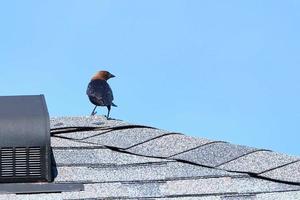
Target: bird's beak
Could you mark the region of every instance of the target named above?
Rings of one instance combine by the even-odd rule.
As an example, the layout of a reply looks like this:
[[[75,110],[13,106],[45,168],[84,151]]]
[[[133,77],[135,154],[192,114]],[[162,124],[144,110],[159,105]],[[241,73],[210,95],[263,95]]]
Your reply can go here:
[[[110,74],[110,78],[114,78],[115,76],[116,75]]]

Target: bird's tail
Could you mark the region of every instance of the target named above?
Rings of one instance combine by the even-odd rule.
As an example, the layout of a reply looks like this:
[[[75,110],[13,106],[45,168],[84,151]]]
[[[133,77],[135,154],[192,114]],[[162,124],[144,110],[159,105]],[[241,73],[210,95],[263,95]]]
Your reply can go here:
[[[118,107],[116,104],[112,103],[112,106],[117,107]]]

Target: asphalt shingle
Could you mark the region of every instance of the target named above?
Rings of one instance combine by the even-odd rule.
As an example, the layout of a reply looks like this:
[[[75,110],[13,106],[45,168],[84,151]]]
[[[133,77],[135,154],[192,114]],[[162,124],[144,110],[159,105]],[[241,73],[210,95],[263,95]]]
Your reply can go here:
[[[246,175],[236,173],[232,173],[221,170],[195,166],[193,165],[171,161],[166,161],[164,162],[156,162],[143,164],[119,165],[111,165],[87,166],[78,166],[58,167],[58,177],[54,180],[57,182],[75,182],[73,181],[82,182],[114,182],[151,181],[162,181],[184,179],[219,177],[245,177]]]
[[[80,165],[84,165],[88,166],[97,164],[100,165],[112,165],[133,164],[140,163],[157,162],[161,162],[162,160],[160,159],[143,157],[122,153],[117,152],[107,149],[82,149],[78,148],[80,149],[54,149],[53,151],[56,162],[59,165],[65,166],[72,165],[76,166]]]
[[[104,145],[111,146],[124,149],[129,148],[133,146],[158,137],[159,137],[169,133],[166,131],[154,129],[144,128],[132,128],[134,129],[121,130],[117,131],[113,131],[109,133],[105,134],[97,135],[94,137],[89,138],[83,141],[85,141],[92,142],[98,144]]]
[[[256,196],[254,195],[230,195],[228,196],[224,196],[219,199],[223,200],[256,200]]]
[[[203,146],[172,157],[171,158],[183,160],[187,161],[201,165],[213,167],[215,167],[231,160],[239,157],[248,153],[255,151],[257,149],[244,146],[230,144],[221,142],[223,143],[218,142],[220,143],[214,143],[206,145]]]
[[[199,178],[220,177],[236,177],[245,176],[247,175],[236,173],[227,172],[223,170],[214,169],[205,167],[198,166],[185,163],[177,162],[168,162],[167,165],[168,166],[165,171],[166,171],[166,179],[176,179],[180,178],[184,179],[189,178]]]
[[[69,139],[73,142],[81,142],[86,144],[91,143],[95,145],[102,145],[111,146],[119,148],[128,148],[135,145],[139,144],[157,137],[159,137],[169,133],[169,132],[162,130],[150,128],[143,127],[123,129],[124,130],[110,130],[109,127],[114,128],[118,126],[133,125],[119,120],[107,120],[101,116],[92,116],[90,117],[71,117],[66,120],[62,117],[52,118],[51,121],[51,127],[53,132],[55,133],[55,137],[61,137]],[[93,127],[104,128],[104,130],[90,131],[86,131],[62,133],[57,134],[53,131],[60,131],[56,129],[66,128],[70,128],[73,127]],[[56,145],[63,145],[58,143],[56,140]]]
[[[299,200],[300,198],[300,191],[293,191],[289,192],[283,192],[269,193],[265,193],[257,194],[256,197],[257,200]]]
[[[54,148],[65,148],[82,147],[100,147],[104,145],[100,145],[87,142],[81,141],[74,141],[67,139],[52,137],[51,138],[51,146]]]
[[[138,154],[143,155],[149,156],[164,157],[169,157],[171,156],[185,151],[208,143],[212,141],[209,140],[200,138],[195,138],[183,135],[168,135],[161,137],[142,144],[128,149],[127,151]]]
[[[285,191],[289,191],[300,190],[300,186],[293,186],[286,184],[278,183],[270,181],[248,178],[237,178],[224,177],[220,178],[203,179],[193,180],[185,180],[171,181],[166,184],[162,186],[162,193],[168,195],[183,195],[187,194],[191,195],[200,194],[223,194],[228,193],[237,194],[242,193],[246,194],[255,193],[263,193]]]
[[[161,164],[145,165],[140,166],[138,165],[134,166],[112,167],[101,167],[97,168],[93,167],[59,167],[58,170],[59,175],[57,177],[55,181],[58,182],[80,182],[84,183],[93,182],[117,182],[136,181],[159,180],[163,180],[165,177],[163,169],[166,164],[162,163]]]
[[[57,199],[147,199],[206,200],[234,200],[238,199],[245,200],[260,199],[264,200],[275,199],[300,199],[300,165],[299,158],[264,150],[200,138],[194,138],[162,130],[144,127],[131,127],[121,130],[103,130],[60,133],[51,138],[54,156],[57,163],[58,175],[55,179],[55,183],[83,183],[86,190],[79,192],[69,192],[45,194],[24,194],[20,195],[10,194],[1,194],[0,199],[18,199],[22,200]],[[52,131],[57,131],[67,127],[91,127],[112,128],[131,124],[118,120],[107,120],[103,117],[95,116],[91,117],[67,117],[51,118]],[[269,179],[264,181],[264,177]]]
[[[278,180],[291,182],[298,183],[300,186],[300,161],[293,163],[285,166],[274,169],[261,174],[262,176],[274,179],[274,180]]]
[[[289,163],[296,161],[298,158],[286,155],[273,152],[269,151],[257,151],[239,158],[223,165],[219,166],[219,168],[232,171],[248,172],[253,173],[257,173],[257,174],[270,169],[273,168]]]

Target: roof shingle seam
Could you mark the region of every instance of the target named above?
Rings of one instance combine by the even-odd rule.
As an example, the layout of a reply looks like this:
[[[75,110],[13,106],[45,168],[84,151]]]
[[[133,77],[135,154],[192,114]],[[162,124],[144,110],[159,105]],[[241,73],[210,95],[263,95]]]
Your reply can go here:
[[[226,170],[224,171],[236,173],[247,174],[251,177],[254,178],[262,180],[272,181],[273,182],[286,184],[291,185],[300,186],[300,182],[296,182],[288,181],[281,180],[268,177],[266,177],[262,175],[255,173],[248,172],[244,172],[233,170]]]
[[[296,160],[291,162],[275,167],[271,168],[272,169],[265,170],[257,174],[261,175],[267,172],[268,172],[281,168],[295,163],[300,162],[300,160]]]
[[[50,131],[52,135],[55,134],[59,134],[73,132],[78,132],[94,130],[97,128],[109,128],[109,126],[101,126],[103,127],[99,126],[66,126],[64,127],[50,128]]]
[[[247,175],[204,175],[202,176],[198,176],[188,177],[184,176],[176,177],[168,177],[161,179],[152,179],[142,180],[144,179],[138,180],[125,180],[127,181],[122,180],[102,181],[87,180],[71,181],[55,181],[55,183],[69,183],[88,184],[98,184],[119,183],[123,183],[138,184],[145,183],[143,184],[150,183],[162,183],[176,181],[180,181],[191,180],[195,181],[196,180],[213,179],[226,178],[238,179],[253,178]]]
[[[110,168],[122,168],[126,167],[126,168],[130,167],[147,166],[152,166],[157,165],[155,166],[164,165],[172,162],[176,162],[174,161],[162,161],[160,162],[149,162],[139,163],[121,164],[113,164],[109,163],[105,164],[97,163],[83,163],[65,164],[57,164],[57,167],[80,167],[97,168],[103,168],[101,169]]]
[[[254,150],[246,153],[234,158],[220,164],[215,166],[213,166],[217,168],[223,165],[231,162],[238,159],[251,154],[254,153],[262,151],[266,151],[270,152],[269,151],[271,152],[271,150],[263,149],[256,149],[258,150]]]
[[[167,177],[163,180],[167,181],[171,182],[169,181],[187,180],[197,180],[210,179],[227,178],[237,179],[240,178],[251,178],[251,177],[247,175],[233,174],[231,175],[207,175],[199,176],[187,177],[183,176],[179,177]]]
[[[289,181],[285,181],[271,178],[263,176],[264,175],[255,174],[257,173],[246,172],[231,170],[220,169],[215,167],[204,165],[180,159],[175,159],[176,161],[181,162],[198,166],[214,169],[222,170],[228,172],[236,173],[245,174],[249,175],[251,177],[263,180],[274,181],[272,182],[282,183],[286,184],[299,186],[300,184],[300,183]]]
[[[191,165],[203,167],[211,169],[216,169],[216,168],[211,166],[200,164],[185,160],[181,159],[172,159],[174,160],[182,163],[191,164]],[[227,171],[228,170],[218,169],[219,170]]]
[[[256,195],[250,194],[238,194],[236,195],[226,195],[222,197],[225,198],[233,198],[248,197],[256,197]]]
[[[300,190],[298,189],[292,189],[288,190],[279,190],[265,191],[255,192],[239,193],[239,194],[243,195],[247,194],[252,195],[264,194],[271,193],[277,193],[292,192],[299,192]]]
[[[58,146],[60,147],[52,146],[52,149],[57,150],[71,150],[86,149],[109,149],[105,146],[103,145],[100,145],[96,146],[70,146],[66,147]]]
[[[52,137],[56,137],[68,139],[71,139],[75,141],[79,141],[88,139],[101,135],[115,131],[120,130],[130,129],[139,128],[145,128],[158,130],[158,129],[153,127],[141,125],[121,125],[123,126],[104,127],[87,127],[89,126],[83,127],[72,127],[71,130],[68,130],[68,126],[65,131],[62,127],[62,129],[57,131],[55,128],[54,131],[50,132],[50,134]],[[70,133],[81,132],[90,132],[88,131],[92,131],[97,133],[94,135],[84,137],[80,138],[71,138],[64,136],[57,136],[60,134]],[[102,130],[103,130],[103,132],[95,132]]]
[[[141,145],[146,143],[157,139],[160,138],[171,135],[184,135],[181,133],[173,132],[170,132],[163,134],[147,140],[133,145],[129,147],[125,148],[122,149],[126,150],[130,150],[128,149]]]
[[[169,180],[161,179],[155,179],[151,180],[130,180],[126,181],[122,180],[112,181],[90,181],[86,180],[74,181],[56,181],[55,183],[70,183],[77,184],[75,183],[82,184],[110,184],[114,183],[125,184],[130,184],[134,185],[142,184],[159,183],[165,183]],[[183,180],[187,180],[185,179],[180,179],[176,180],[172,180],[174,181]]]
[[[147,197],[142,199],[154,198],[158,199],[171,198],[177,198],[194,197],[206,197],[215,196],[220,197],[230,195],[240,195],[240,193],[236,192],[222,192],[218,193],[213,193],[197,194],[183,194],[171,195],[167,195],[155,197]]]
[[[124,149],[111,146],[102,145],[106,148],[102,148],[104,149],[108,149],[115,152],[127,154],[132,155],[143,157],[150,158],[154,158],[163,159],[171,161],[174,161],[174,159],[170,159],[163,157],[148,156],[134,153],[129,152]]]
[[[174,160],[179,162],[191,164],[203,167],[214,169],[218,169],[216,167],[199,164],[188,161],[181,159],[167,158],[163,157],[149,156],[142,155],[134,153],[129,152],[123,149],[121,149],[114,147],[107,147],[108,149],[119,152],[120,153],[124,153],[139,156],[153,158],[165,159],[170,160]],[[295,185],[299,185],[300,183],[291,182],[287,181],[283,181],[275,179],[269,178],[262,176],[259,175],[255,173],[248,172],[234,171],[222,169],[219,169],[220,170],[226,171],[229,172],[241,173],[245,173],[251,176],[256,178],[268,180],[276,182],[290,184]],[[219,143],[218,142],[219,141],[215,141],[213,142],[210,143]],[[225,143],[227,142],[223,142],[224,144]],[[162,137],[162,136],[163,135],[159,136]],[[220,143],[222,143],[222,142],[219,142]]]
[[[126,150],[126,149],[119,148],[115,147],[106,146],[107,148],[113,151],[120,152],[118,153],[123,153],[127,154],[132,155],[143,157],[150,158],[155,158],[162,159],[171,160],[171,161],[175,159],[169,159],[164,157],[152,156],[143,155],[134,153],[127,151]]]
[[[79,141],[75,138],[71,138],[63,136],[52,136],[50,137],[54,138],[52,137],[66,140],[69,140],[73,142],[75,142],[79,144],[86,144],[98,146],[105,148],[103,149],[108,148],[106,145],[103,145],[96,143],[88,141]],[[53,148],[60,148],[60,147],[50,146]],[[63,149],[68,149],[68,147],[64,148],[66,147],[61,147]],[[77,147],[70,147],[70,149],[75,148]]]
[[[72,126],[66,127],[52,128],[50,129],[51,135],[51,136],[53,135],[67,133],[81,132],[90,131],[107,130],[112,131],[128,129],[137,128],[142,128],[157,129],[155,130],[159,129],[154,127],[142,125],[136,125],[132,124],[130,125],[111,126]]]
[[[130,198],[132,197],[122,196],[121,197],[117,197],[101,198],[73,198],[69,199],[69,197],[67,200],[100,200],[98,199],[104,200],[102,199],[111,200],[124,200],[137,199],[134,197]],[[65,200],[67,199],[63,199]]]
[[[122,153],[124,153],[139,156],[153,158],[167,159],[168,158],[160,157],[146,156],[129,152],[123,150],[121,149],[115,148],[110,150],[116,151]],[[169,159],[170,161],[174,160],[179,162],[191,164],[203,167],[215,169],[218,169],[218,168],[205,165],[198,164],[184,160],[180,159]],[[260,178],[264,179],[267,178],[262,176],[258,176],[258,174],[253,173],[249,172],[233,171],[229,170],[219,169],[225,171],[239,173],[245,173],[251,176],[256,178]],[[269,180],[277,182],[298,185],[297,183],[291,182],[282,181],[274,179],[269,178],[266,180]]]
[[[101,145],[99,146],[102,146],[111,149],[121,149],[126,150],[133,147],[140,145],[155,139],[163,137],[169,135],[184,135],[181,133],[174,133],[170,132],[172,133],[165,133],[161,135],[149,139],[133,145],[126,148],[116,147],[115,146]],[[70,138],[70,137],[55,135],[51,137],[53,137],[63,139],[69,140],[80,143],[85,143],[95,145],[99,145],[99,144],[91,142],[86,141],[82,141],[89,138],[98,136],[103,134],[97,134],[95,135],[90,136],[83,138]]]
[[[221,141],[213,141],[206,143],[195,147],[181,152],[177,153],[167,157],[165,158],[171,158],[178,155],[191,151],[205,146],[208,145],[218,143],[227,143],[229,142]]]
[[[117,131],[115,130],[110,130],[102,132],[101,132],[97,134],[94,135],[81,138],[80,140],[84,140],[96,137],[100,135],[102,135],[113,132],[113,131]],[[150,129],[155,129],[158,130],[156,128],[152,128]],[[145,127],[138,127],[141,128],[145,128]],[[147,128],[149,127],[146,127],[146,129]],[[131,127],[130,129],[132,129]],[[119,130],[118,128],[117,130]]]
[[[226,197],[231,196],[235,197],[250,196],[254,196],[262,194],[280,193],[292,192],[296,192],[300,191],[300,190],[291,190],[285,191],[280,190],[276,191],[270,191],[252,192],[226,192],[214,193],[196,194],[186,194],[172,195],[168,195],[159,197],[155,197],[160,199],[167,198],[175,198],[192,197],[208,197],[212,196],[217,197]],[[148,198],[147,196],[146,198]]]

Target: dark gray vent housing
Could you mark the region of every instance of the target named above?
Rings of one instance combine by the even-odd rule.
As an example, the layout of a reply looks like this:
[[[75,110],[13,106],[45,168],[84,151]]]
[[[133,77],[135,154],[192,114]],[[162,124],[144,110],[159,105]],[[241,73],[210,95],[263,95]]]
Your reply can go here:
[[[0,183],[36,182],[50,182],[52,179],[51,171],[50,126],[49,116],[45,100],[44,95],[29,95],[27,96],[1,96],[0,99]]]

